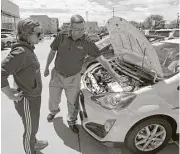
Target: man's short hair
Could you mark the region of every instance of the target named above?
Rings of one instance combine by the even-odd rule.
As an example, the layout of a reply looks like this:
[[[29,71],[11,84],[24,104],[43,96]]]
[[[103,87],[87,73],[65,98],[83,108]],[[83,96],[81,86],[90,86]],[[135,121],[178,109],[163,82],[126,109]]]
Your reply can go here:
[[[84,23],[85,21],[83,17],[77,14],[75,15],[73,15],[70,20],[70,24],[72,25],[74,23]]]

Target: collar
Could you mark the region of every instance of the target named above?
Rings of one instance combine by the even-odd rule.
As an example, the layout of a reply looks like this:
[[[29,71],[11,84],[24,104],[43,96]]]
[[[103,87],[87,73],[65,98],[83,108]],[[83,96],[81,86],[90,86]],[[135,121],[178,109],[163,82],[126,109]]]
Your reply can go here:
[[[30,49],[33,50],[35,49],[35,46],[30,44],[27,42],[23,41],[19,41],[20,44],[25,46]]]

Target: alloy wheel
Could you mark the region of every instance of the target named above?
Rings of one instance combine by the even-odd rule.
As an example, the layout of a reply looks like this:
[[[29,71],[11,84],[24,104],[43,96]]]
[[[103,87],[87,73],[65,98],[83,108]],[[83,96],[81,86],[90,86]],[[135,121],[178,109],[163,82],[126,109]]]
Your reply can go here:
[[[140,150],[140,151],[144,151],[146,152],[151,151],[156,149],[161,145],[162,145],[166,137],[166,132],[165,128],[161,125],[157,124],[153,124],[149,125],[141,129],[137,134],[135,138],[135,144],[136,148]]]

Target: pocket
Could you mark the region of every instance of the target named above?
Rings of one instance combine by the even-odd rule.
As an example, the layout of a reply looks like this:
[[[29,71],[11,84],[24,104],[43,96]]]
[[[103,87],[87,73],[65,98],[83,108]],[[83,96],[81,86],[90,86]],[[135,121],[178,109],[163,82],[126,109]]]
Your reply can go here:
[[[49,86],[58,86],[60,83],[60,79],[59,79],[57,71],[53,68],[51,72],[51,77],[50,81]]]
[[[33,87],[31,88],[35,89],[37,86],[37,82],[35,78],[33,82]]]
[[[74,77],[67,79],[69,80],[68,84],[70,85],[68,86],[79,87],[80,87],[80,81],[81,77],[80,73],[77,74],[73,76]]]

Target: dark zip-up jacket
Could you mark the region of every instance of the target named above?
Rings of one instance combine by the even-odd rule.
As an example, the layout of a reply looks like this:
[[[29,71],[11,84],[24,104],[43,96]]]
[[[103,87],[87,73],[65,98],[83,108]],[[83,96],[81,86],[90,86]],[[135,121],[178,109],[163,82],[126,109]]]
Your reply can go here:
[[[42,89],[42,83],[40,69],[40,65],[38,60],[34,52],[34,47],[29,44],[25,42],[20,42],[14,45],[13,45],[11,50],[7,57],[2,61],[1,66],[1,88],[8,86],[9,84],[7,79],[9,75],[13,75],[14,80],[17,86],[17,90],[22,90],[25,97],[32,99],[41,95]]]

